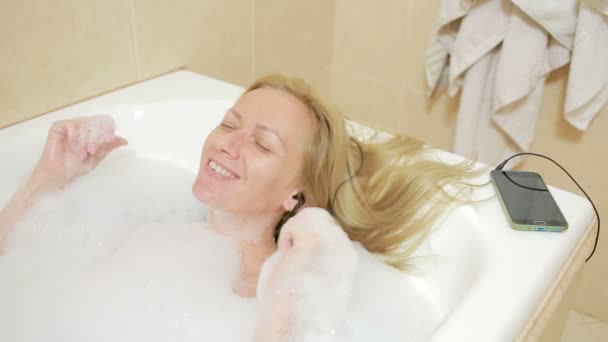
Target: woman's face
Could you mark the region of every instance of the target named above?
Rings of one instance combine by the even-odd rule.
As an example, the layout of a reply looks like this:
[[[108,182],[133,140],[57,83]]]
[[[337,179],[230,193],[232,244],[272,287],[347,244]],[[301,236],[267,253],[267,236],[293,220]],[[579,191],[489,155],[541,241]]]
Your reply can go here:
[[[193,194],[211,208],[229,211],[243,215],[253,215],[277,213],[290,209],[293,202],[290,198],[300,190],[300,181],[298,177],[302,162],[304,150],[312,130],[312,118],[307,107],[292,95],[284,91],[266,87],[251,91],[243,95],[230,111],[226,113],[221,124],[212,131],[205,141],[203,148],[198,175],[193,185]]]

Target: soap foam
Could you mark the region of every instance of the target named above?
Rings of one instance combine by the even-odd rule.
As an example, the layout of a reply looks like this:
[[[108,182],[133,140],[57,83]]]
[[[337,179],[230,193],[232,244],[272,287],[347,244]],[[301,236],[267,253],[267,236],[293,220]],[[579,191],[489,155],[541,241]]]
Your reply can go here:
[[[376,257],[370,254],[361,244],[350,241],[345,233],[326,211],[318,208],[305,208],[284,225],[282,233],[299,232],[294,238],[294,250],[300,243],[302,249],[277,253],[267,260],[262,270],[258,290],[258,297],[264,310],[271,308],[273,303],[287,294],[291,297],[288,330],[286,341],[294,342],[347,341],[364,342],[376,340],[381,341],[426,341],[437,324],[441,316],[422,284],[415,276],[403,273],[383,263]],[[280,257],[293,252],[291,259],[296,268],[285,272]],[[315,244],[314,254],[309,257],[303,257],[311,241]],[[283,277],[273,279],[270,275],[275,269],[283,273]]]
[[[163,162],[138,159],[126,152],[119,151],[90,175],[79,180],[62,191],[46,196],[14,230],[7,255],[0,259],[0,341],[245,341],[250,338],[258,315],[256,300],[238,297],[232,290],[239,263],[239,254],[234,243],[206,228],[206,209],[191,196],[192,173]]]
[[[433,303],[430,294],[424,291],[424,287],[415,276],[405,274],[385,264],[366,250],[358,243],[354,243],[358,256],[358,267],[355,275],[352,299],[349,308],[349,316],[339,334],[346,341],[427,341],[442,318],[442,314]]]
[[[208,229],[205,220],[207,214],[202,204],[191,196],[191,184],[195,175],[169,163],[137,158],[126,148],[114,152],[98,169],[60,192],[46,196],[16,228],[10,240],[9,251],[0,261],[0,341],[250,341],[260,312],[258,300],[238,297],[232,290],[239,263],[239,254],[234,243]],[[316,336],[306,340],[323,341],[421,341],[426,339],[439,319],[438,314],[413,279],[382,263],[356,243],[357,261],[347,319],[334,335]],[[310,282],[306,291],[324,293],[322,282]]]

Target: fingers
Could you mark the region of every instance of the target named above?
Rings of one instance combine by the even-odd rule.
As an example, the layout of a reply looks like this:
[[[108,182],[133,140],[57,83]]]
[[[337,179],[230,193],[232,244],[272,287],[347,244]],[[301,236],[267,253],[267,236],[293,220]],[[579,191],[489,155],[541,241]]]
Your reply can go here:
[[[52,125],[47,143],[47,148],[52,151],[54,149],[63,147],[67,148],[80,160],[85,160],[87,153],[87,146],[90,139],[89,137],[90,133],[85,124],[84,126],[81,118],[75,120],[64,120],[56,122]]]
[[[286,251],[293,248],[297,251],[312,252],[318,247],[320,243],[318,234],[315,230],[308,229],[304,226],[300,224],[293,224],[296,222],[291,222],[292,224],[286,224],[282,230],[279,239],[278,245],[280,251]]]
[[[114,149],[127,143],[126,139],[119,137],[114,134],[114,128],[101,131],[99,130],[90,130],[87,147],[86,149],[88,154],[92,155],[96,155],[103,145],[107,147],[110,151]]]
[[[97,161],[101,161],[110,153],[114,150],[120,147],[128,144],[128,141],[122,137],[114,136],[111,141],[107,142],[101,144],[96,153],[92,154],[93,158]]]
[[[76,151],[76,144],[77,140],[73,138],[75,132],[74,128],[74,124],[69,122],[69,120],[64,120],[53,123],[50,129],[45,147],[45,154],[54,154],[56,150],[60,150],[63,148],[68,148],[72,150],[72,151]]]
[[[316,251],[318,245],[317,237],[313,234],[293,234],[289,231],[286,231],[283,235],[283,231],[279,240],[278,254],[279,256],[279,264],[278,269],[283,269],[284,276],[295,273],[304,271],[310,267],[309,263],[313,255],[317,254]]]
[[[91,134],[90,130],[85,127],[80,127],[79,131],[78,129],[78,134],[76,146],[76,155],[78,159],[82,161],[82,160],[86,159],[87,155],[87,149],[88,145],[90,142],[90,138]]]
[[[278,248],[279,252],[284,253],[285,253],[292,247],[294,242],[293,237],[290,231],[286,231],[284,230],[280,232],[278,243]]]
[[[90,156],[94,156],[96,160],[101,160],[110,152],[116,148],[124,145],[127,143],[125,139],[115,135],[115,127],[113,119],[107,115],[97,115],[99,116],[86,117],[70,120],[61,121],[54,124],[51,130],[51,137],[48,139],[54,144],[58,141],[67,138],[67,145],[75,157],[81,161],[85,161]]]

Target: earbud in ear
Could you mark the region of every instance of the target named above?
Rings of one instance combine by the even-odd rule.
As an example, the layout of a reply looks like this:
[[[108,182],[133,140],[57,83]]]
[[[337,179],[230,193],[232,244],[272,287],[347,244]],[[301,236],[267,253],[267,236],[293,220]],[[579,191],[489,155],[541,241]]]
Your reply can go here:
[[[305,198],[303,193],[302,192],[298,192],[297,194],[293,196],[293,199],[296,199],[298,202],[294,209],[294,211],[296,211],[302,207],[305,202]]]

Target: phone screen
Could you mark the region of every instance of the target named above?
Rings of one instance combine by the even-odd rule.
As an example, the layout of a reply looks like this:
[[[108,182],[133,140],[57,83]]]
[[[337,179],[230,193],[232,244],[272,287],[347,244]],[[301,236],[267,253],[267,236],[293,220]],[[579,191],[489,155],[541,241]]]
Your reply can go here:
[[[546,226],[567,227],[567,222],[545,184],[542,178],[539,174],[530,172],[508,171],[495,170],[491,172],[492,180],[513,223],[521,225],[531,225]]]

